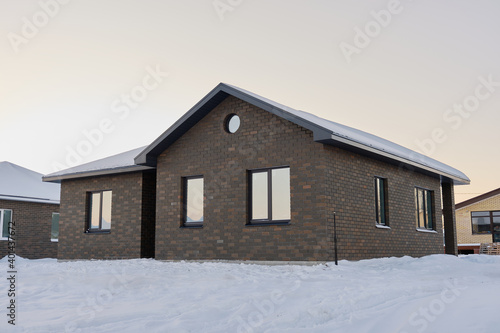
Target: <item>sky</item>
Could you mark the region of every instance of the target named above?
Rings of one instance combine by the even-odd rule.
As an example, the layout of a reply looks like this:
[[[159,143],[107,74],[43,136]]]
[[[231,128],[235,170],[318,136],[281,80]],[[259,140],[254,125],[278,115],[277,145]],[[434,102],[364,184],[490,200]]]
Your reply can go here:
[[[500,46],[498,42],[500,3],[496,1],[424,0],[357,1],[303,0],[184,0],[180,1],[126,0],[0,0],[0,97],[0,158],[44,174],[150,144],[154,140],[220,82],[232,84],[291,107],[374,134],[427,155],[462,171],[471,179],[471,185],[455,187],[457,202],[500,187],[499,157],[492,148],[500,139]]]

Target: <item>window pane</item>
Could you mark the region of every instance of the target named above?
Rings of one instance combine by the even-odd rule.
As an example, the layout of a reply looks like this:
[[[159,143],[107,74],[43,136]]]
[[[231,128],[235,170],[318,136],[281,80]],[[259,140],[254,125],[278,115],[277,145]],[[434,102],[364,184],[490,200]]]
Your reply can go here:
[[[51,239],[58,239],[59,229],[59,213],[53,213],[52,216],[52,220],[51,235]]]
[[[198,178],[194,179],[187,179],[187,193],[186,222],[203,222],[203,178]]]
[[[473,212],[470,214],[474,217],[486,216],[490,216],[490,212],[486,211],[487,212]]]
[[[419,227],[424,228],[425,228],[425,221],[424,198],[424,194],[423,190],[419,189],[417,190],[418,196],[418,215]]]
[[[429,229],[433,229],[433,223],[432,204],[432,195],[431,191],[427,191],[426,189],[425,193],[426,201],[426,219],[427,225],[425,226]]]
[[[472,223],[473,233],[478,234],[489,234],[491,233],[490,226],[490,218],[488,217],[473,217],[472,219]]]
[[[3,220],[2,231],[2,237],[8,238],[9,236],[9,222],[11,222],[12,212],[11,210],[3,210],[3,217],[2,222]]]
[[[97,192],[99,193],[92,193],[91,196],[91,201],[90,210],[91,208],[90,217],[91,217],[90,224],[90,228],[93,229],[97,229],[99,228],[100,208],[100,201],[101,193]]]
[[[267,171],[265,172],[258,172],[252,173],[252,219],[256,220],[259,219],[268,219],[268,175]]]
[[[493,214],[493,216],[500,216],[500,211],[494,211]]]
[[[493,223],[497,224],[500,223],[500,216],[494,216],[493,219]]]
[[[290,210],[291,212],[290,203],[290,168],[282,168],[280,169],[274,169],[271,171],[272,175],[272,220],[290,220]]]
[[[101,229],[107,230],[110,229],[111,225],[112,200],[112,191],[105,191],[103,192],[102,193],[102,214]]]
[[[386,217],[385,208],[385,180],[381,178],[375,178],[376,188],[376,198],[377,222],[380,224],[386,224],[385,215]]]

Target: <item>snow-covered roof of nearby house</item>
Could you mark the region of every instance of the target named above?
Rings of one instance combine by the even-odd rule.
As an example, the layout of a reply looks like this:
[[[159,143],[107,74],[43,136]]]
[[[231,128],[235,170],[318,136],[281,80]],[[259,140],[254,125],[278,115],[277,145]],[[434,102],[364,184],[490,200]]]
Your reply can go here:
[[[91,162],[56,172],[43,176],[43,180],[47,182],[59,182],[64,179],[80,178],[100,175],[113,174],[146,170],[155,168],[134,164],[134,158],[147,147],[141,147],[129,151]]]
[[[470,183],[470,179],[462,172],[448,165],[377,136],[321,118],[309,113],[291,108],[240,88],[227,84],[221,83],[216,87],[136,157],[135,164],[156,166],[156,157],[160,154],[229,95],[234,96],[256,106],[314,132],[314,141],[336,146],[405,167],[451,180],[457,185]]]
[[[0,162],[0,200],[6,200],[30,202],[56,204],[60,204],[60,185],[47,183],[42,182],[42,174],[33,171],[12,163],[4,161],[5,162]]]
[[[488,192],[472,198],[456,204],[454,209],[460,209],[479,202],[485,200],[489,199],[496,196],[500,195],[500,187],[496,189]]]

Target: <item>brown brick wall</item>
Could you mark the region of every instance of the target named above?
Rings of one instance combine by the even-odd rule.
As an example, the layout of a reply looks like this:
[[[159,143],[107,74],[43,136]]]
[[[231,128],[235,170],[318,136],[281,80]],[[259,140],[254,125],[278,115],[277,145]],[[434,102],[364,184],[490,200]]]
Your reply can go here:
[[[146,181],[151,189],[151,176],[146,176],[141,172],[137,172],[108,176],[103,176],[62,181],[61,196],[60,235],[58,259],[97,259],[120,258],[141,258],[141,253],[148,254],[148,248],[141,248],[141,240],[148,239],[148,226],[142,227],[143,218],[147,216],[142,209],[142,204],[146,196],[143,193],[143,185]],[[87,209],[86,205],[87,191],[112,190],[112,216],[111,231],[107,233],[85,233]],[[148,219],[149,224],[155,222]]]
[[[353,260],[392,256],[421,256],[437,253],[443,253],[443,241],[441,211],[441,199],[440,180],[393,165],[379,161],[334,147],[324,145],[328,176],[327,197],[329,201],[328,218],[331,230],[333,226],[333,212],[337,212],[337,222],[339,258]],[[434,203],[435,229],[438,233],[427,233],[416,231],[415,202],[414,190],[416,186],[434,191]],[[376,229],[374,176],[386,178],[388,186],[388,206],[389,210],[388,223],[391,229]]]
[[[228,259],[251,260],[323,260],[317,248],[320,238],[325,236],[325,213],[326,205],[324,194],[325,169],[320,164],[322,145],[312,142],[312,133],[233,97],[229,97],[159,156],[157,171],[157,202],[156,259]],[[291,224],[284,226],[245,226],[248,219],[247,202],[247,169],[290,165],[292,196],[291,200],[292,212]],[[203,175],[205,188],[204,225],[202,229],[180,228],[182,216],[181,176]],[[234,134],[225,133],[223,126],[224,120],[229,113],[237,113],[241,119],[240,129]]]
[[[51,234],[52,212],[59,212],[59,205],[51,204],[35,203],[18,201],[0,200],[0,209],[11,209],[13,212],[12,219],[15,223],[16,233],[16,255],[26,258],[32,259],[47,258],[56,258],[58,243],[51,241]],[[8,241],[4,241],[0,240],[0,258],[8,254]]]
[[[240,100],[230,96],[158,157],[158,176],[157,195],[156,259],[228,259],[253,260],[333,260],[333,211],[337,211],[339,238],[339,258],[355,260],[374,257],[407,255],[418,256],[443,252],[442,225],[440,211],[440,181],[436,179],[333,147],[314,142],[311,132]],[[247,198],[247,169],[290,165],[292,224],[284,226],[247,226],[248,215]],[[204,225],[202,229],[181,228],[182,212],[181,176],[203,175],[205,184]],[[428,188],[435,191],[436,234],[416,232],[414,193],[415,186]],[[390,217],[390,230],[375,228],[374,175],[388,178]],[[231,113],[239,114],[242,127],[234,134],[226,133],[223,128],[224,118]]]

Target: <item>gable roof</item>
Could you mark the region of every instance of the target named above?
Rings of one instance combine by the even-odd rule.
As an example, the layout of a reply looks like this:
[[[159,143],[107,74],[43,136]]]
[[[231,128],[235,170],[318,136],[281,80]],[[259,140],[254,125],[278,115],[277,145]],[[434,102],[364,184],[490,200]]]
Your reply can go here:
[[[145,146],[105,158],[56,172],[43,176],[43,181],[50,182],[56,182],[60,183],[61,180],[87,177],[103,175],[139,171],[143,170],[154,169],[153,167],[143,166],[135,164],[134,159],[140,152],[146,148]]]
[[[455,205],[455,209],[460,209],[462,208],[476,203],[490,198],[495,196],[500,195],[500,187],[496,189],[491,191],[472,198],[462,202]]]
[[[0,200],[6,200],[55,204],[59,204],[60,200],[60,185],[56,184],[48,184],[42,182],[42,174],[33,171],[12,163],[4,161],[5,162],[0,162]]]
[[[406,166],[406,168],[444,179],[453,181],[455,185],[469,184],[470,180],[465,174],[454,168],[431,158],[384,139],[368,133],[318,117],[312,114],[294,109],[240,88],[225,83],[221,83],[210,92],[136,157],[135,163],[141,165],[156,166],[156,158],[160,154],[226,98],[231,95],[307,129],[311,130],[314,135],[314,141],[335,146],[393,164]]]

